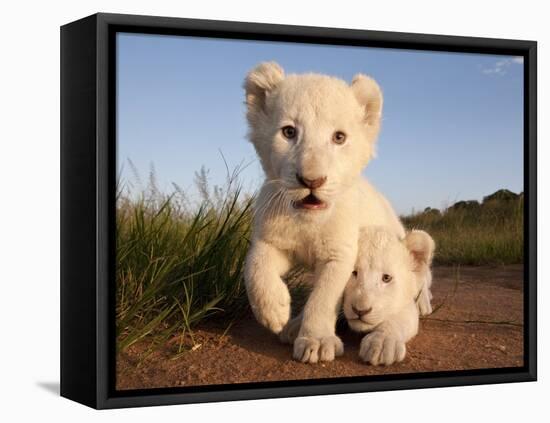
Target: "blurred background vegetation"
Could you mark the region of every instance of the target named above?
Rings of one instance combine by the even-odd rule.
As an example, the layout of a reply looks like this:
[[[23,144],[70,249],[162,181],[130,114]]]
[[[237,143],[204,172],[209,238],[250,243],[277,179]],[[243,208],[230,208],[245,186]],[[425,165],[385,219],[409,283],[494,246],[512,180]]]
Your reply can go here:
[[[481,203],[477,201],[460,201],[443,210],[427,208],[422,212],[402,217],[402,221],[408,229],[422,229],[428,232],[436,242],[436,253],[434,259],[435,265],[483,265],[514,264],[523,262],[524,204],[523,192],[519,194],[503,189],[485,197]]]

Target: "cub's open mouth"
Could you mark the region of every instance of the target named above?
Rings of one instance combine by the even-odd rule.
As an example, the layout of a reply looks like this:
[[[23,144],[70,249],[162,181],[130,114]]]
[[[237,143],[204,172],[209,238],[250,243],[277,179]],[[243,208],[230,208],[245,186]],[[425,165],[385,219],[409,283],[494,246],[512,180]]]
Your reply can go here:
[[[319,210],[325,209],[327,206],[327,204],[319,199],[311,193],[299,201],[295,201],[293,204],[296,209]]]

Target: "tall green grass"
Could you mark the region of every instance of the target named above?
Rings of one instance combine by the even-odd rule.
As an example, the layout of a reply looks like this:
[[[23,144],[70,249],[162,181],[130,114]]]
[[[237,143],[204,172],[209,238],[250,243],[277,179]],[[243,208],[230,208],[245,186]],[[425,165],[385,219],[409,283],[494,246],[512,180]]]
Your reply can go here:
[[[237,182],[238,170],[229,175],[226,187],[209,189],[207,172],[203,170],[197,173],[196,182],[199,198],[195,205],[180,188],[175,185],[172,194],[164,194],[157,188],[153,168],[146,188],[137,189],[120,187],[117,200],[116,251],[116,311],[117,347],[120,352],[139,341],[146,341],[148,353],[171,339],[180,339],[178,352],[185,352],[184,339],[193,336],[193,330],[197,324],[210,320],[219,320],[228,325],[249,311],[243,280],[243,266],[251,231],[253,198],[245,194]],[[436,262],[442,264],[515,263],[523,260],[523,202],[519,200],[505,205],[499,203],[485,204],[477,209],[449,209],[443,213],[425,212],[402,218],[407,226],[427,230],[437,242]],[[293,297],[299,300],[304,298],[308,288],[301,285],[302,270],[296,268],[287,278]]]
[[[178,333],[184,335],[198,322],[223,312],[227,319],[246,309],[246,296],[244,291],[242,269],[247,248],[251,222],[251,199],[243,196],[240,187],[229,186],[225,197],[216,201],[203,194],[202,203],[194,210],[190,211],[183,194],[176,189],[172,195],[160,194],[153,180],[149,188],[137,198],[119,191],[117,202],[116,256],[117,306],[116,312],[118,349],[122,350],[148,335],[152,344],[158,344]]]

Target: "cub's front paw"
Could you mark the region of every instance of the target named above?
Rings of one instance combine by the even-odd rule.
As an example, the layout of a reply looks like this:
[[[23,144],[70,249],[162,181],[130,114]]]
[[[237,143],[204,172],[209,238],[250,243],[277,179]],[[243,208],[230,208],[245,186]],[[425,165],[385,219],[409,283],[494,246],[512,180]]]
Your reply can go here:
[[[343,344],[339,337],[333,335],[319,338],[300,336],[294,341],[293,358],[304,363],[316,363],[319,361],[333,361],[336,356],[340,356],[343,354],[344,350]]]
[[[380,332],[374,331],[363,338],[361,342],[359,355],[362,360],[373,365],[389,365],[395,362],[400,362],[405,358],[406,352],[406,345],[402,340],[394,336]]]
[[[290,302],[286,303],[280,303],[270,302],[263,305],[261,311],[256,313],[259,322],[275,334],[280,334],[289,321],[291,314]]]
[[[266,327],[275,334],[280,334],[289,321],[291,314],[291,299],[287,290],[280,290],[279,292],[271,293],[260,300],[255,300],[251,297],[251,307],[259,323]]]
[[[425,316],[431,314],[433,310],[432,308],[431,301],[432,295],[429,289],[423,289],[419,295],[417,302],[418,309],[421,316]]]

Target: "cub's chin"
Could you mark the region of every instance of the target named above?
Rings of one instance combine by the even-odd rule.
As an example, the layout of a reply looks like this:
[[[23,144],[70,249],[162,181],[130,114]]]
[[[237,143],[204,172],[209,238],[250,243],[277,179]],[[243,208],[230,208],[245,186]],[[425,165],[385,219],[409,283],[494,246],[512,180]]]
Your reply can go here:
[[[361,333],[372,331],[378,324],[379,323],[375,324],[365,322],[359,319],[347,319],[348,324],[350,328],[354,331],[359,332],[363,332]]]

